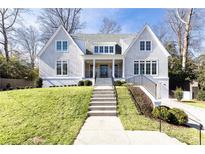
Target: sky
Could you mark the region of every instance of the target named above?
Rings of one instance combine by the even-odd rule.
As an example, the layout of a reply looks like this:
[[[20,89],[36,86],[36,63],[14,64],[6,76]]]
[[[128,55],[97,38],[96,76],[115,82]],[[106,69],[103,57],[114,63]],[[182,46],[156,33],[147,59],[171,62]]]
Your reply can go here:
[[[100,25],[101,27],[102,20],[105,16],[114,20],[120,25],[122,29],[121,33],[137,33],[145,24],[154,25],[155,25],[161,22],[164,18],[166,10],[164,9],[130,9],[132,8],[126,9],[119,9],[115,8],[117,9],[83,9],[81,13],[81,17],[80,19],[84,24],[84,28],[79,32],[86,33],[98,33],[99,29]],[[33,25],[37,27],[39,26],[37,19],[37,16],[40,14],[41,10],[39,9],[31,9],[30,13],[26,15],[24,15],[25,23],[29,25]]]

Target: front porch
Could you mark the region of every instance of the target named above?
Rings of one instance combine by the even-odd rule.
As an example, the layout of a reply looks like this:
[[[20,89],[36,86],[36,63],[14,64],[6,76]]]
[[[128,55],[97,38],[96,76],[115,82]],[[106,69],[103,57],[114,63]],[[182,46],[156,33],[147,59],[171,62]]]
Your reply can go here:
[[[124,78],[124,68],[123,59],[111,59],[107,60],[103,59],[87,59],[85,60],[84,61],[84,75],[83,73],[84,78],[112,78],[110,77],[121,79],[119,78]]]

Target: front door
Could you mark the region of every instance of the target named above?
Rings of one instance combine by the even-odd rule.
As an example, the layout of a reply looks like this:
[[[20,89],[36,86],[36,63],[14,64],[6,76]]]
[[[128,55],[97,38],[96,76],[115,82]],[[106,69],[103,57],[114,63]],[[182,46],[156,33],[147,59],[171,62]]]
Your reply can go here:
[[[103,78],[108,78],[108,65],[100,65],[100,77]]]

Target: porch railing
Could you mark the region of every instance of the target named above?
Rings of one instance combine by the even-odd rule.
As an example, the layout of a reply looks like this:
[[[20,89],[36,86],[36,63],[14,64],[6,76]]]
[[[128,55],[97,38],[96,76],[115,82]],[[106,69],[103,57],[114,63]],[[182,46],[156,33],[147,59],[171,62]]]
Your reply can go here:
[[[140,75],[135,75],[133,76],[132,76],[126,79],[126,82],[131,83],[138,85],[140,85],[144,87],[153,97],[157,98],[157,82],[156,82],[149,77],[148,76]]]

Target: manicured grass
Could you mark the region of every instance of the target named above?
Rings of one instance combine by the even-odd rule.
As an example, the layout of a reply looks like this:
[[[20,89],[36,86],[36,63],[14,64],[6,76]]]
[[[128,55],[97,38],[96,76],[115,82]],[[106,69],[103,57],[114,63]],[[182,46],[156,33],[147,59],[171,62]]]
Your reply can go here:
[[[0,92],[0,144],[72,144],[85,120],[87,116],[87,112],[92,91],[92,87],[66,87],[64,88],[46,88],[38,89],[16,90],[4,92]]]
[[[159,131],[159,123],[157,120],[149,118],[139,114],[134,103],[131,98],[129,93],[126,87],[117,87],[118,97],[118,108],[119,116],[123,125],[126,130],[142,130]],[[187,144],[199,144],[199,131],[193,128],[178,126],[173,125],[163,122],[162,125],[162,131],[169,135],[169,136],[177,138],[179,141],[184,142]],[[203,134],[202,137],[202,144],[205,144],[205,134]]]
[[[190,101],[182,101],[182,102],[187,104],[190,105],[197,107],[204,108],[205,110],[205,102],[203,101],[194,100]]]

